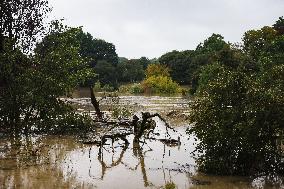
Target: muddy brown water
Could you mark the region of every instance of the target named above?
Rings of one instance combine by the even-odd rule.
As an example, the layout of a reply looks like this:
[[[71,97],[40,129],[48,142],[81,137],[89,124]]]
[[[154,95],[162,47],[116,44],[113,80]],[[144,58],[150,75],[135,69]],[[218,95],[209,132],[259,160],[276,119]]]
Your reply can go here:
[[[133,112],[146,111],[162,113],[170,124],[175,130],[167,130],[163,121],[158,118],[154,118],[156,125],[154,133],[160,133],[152,136],[158,139],[168,138],[167,131],[171,138],[176,139],[180,137],[181,145],[170,146],[158,140],[143,140],[139,143],[134,143],[132,135],[128,136],[129,145],[125,145],[123,141],[119,140],[113,142],[108,140],[106,145],[101,149],[101,153],[99,153],[100,148],[95,145],[82,144],[76,137],[66,136],[32,136],[17,138],[0,138],[0,188],[29,188],[33,189],[58,188],[95,188],[118,189],[147,188],[163,188],[167,182],[174,182],[179,189],[197,188],[198,189],[209,189],[216,188],[223,189],[232,188],[236,189],[247,188],[271,188],[263,185],[263,181],[261,177],[253,181],[248,178],[242,177],[231,177],[211,176],[198,173],[195,161],[191,153],[195,148],[196,142],[195,137],[186,134],[186,129],[191,126],[187,123],[186,117],[188,110],[190,99],[180,97],[136,96],[120,96],[119,101],[114,103],[121,105],[126,106]],[[89,98],[73,98],[67,100],[78,106],[79,111],[88,111],[92,113],[92,109]],[[108,105],[111,98],[107,98],[101,101],[103,109],[107,111],[111,109]],[[165,116],[174,110],[175,114],[169,116]]]

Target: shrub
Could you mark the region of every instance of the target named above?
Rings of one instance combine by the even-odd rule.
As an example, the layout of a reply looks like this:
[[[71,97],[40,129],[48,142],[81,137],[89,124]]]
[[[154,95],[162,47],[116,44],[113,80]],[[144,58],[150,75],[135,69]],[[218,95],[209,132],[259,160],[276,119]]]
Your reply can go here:
[[[180,92],[181,90],[180,86],[169,77],[165,76],[153,76],[149,77],[145,80],[142,83],[143,91],[146,93],[155,93],[170,94],[174,94]]]
[[[122,93],[138,94],[142,93],[144,92],[142,87],[140,83],[132,83],[134,84],[121,85],[119,88],[119,92]]]
[[[94,86],[93,89],[95,92],[100,92],[101,90],[101,83],[98,81],[97,81]]]
[[[134,84],[130,86],[130,93],[133,94],[138,94],[143,93],[143,89],[140,83],[134,83]]]
[[[104,85],[104,87],[102,89],[102,91],[107,92],[113,92],[114,91],[114,87],[113,87],[108,84]]]

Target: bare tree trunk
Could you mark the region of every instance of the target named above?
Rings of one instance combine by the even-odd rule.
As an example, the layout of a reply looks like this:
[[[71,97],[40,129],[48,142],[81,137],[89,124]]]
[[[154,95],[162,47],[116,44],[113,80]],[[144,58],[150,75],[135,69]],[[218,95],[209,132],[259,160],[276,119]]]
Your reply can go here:
[[[100,110],[99,103],[96,98],[92,87],[90,87],[91,98],[91,102],[95,109],[96,113],[97,116],[99,120],[102,120],[102,112]]]

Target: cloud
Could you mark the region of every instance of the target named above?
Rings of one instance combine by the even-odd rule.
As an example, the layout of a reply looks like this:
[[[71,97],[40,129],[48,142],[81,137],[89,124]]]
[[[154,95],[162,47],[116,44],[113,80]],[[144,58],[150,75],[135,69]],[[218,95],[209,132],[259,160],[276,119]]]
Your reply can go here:
[[[219,33],[223,35],[226,40],[234,42],[240,41],[243,34],[246,30],[259,28],[265,25],[272,25],[278,17],[283,15],[284,5],[284,1],[280,0],[175,0],[84,0],[80,1],[76,0],[49,0],[54,9],[52,13],[52,18],[65,18],[68,25],[73,26],[83,26],[84,30],[90,33],[97,38],[101,38],[114,44],[119,55],[131,58],[145,56],[152,58],[161,56],[164,53],[175,49],[180,50],[193,49],[201,42],[213,33]]]

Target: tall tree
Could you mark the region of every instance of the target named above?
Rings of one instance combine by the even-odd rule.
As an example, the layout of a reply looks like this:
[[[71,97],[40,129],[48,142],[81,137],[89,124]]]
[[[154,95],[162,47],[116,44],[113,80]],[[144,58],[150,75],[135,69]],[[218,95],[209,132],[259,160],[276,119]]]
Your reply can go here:
[[[89,66],[94,69],[95,72],[99,75],[99,79],[102,84],[109,84],[115,86],[116,86],[117,82],[116,74],[117,75],[114,71],[117,65],[118,61],[118,56],[116,52],[115,46],[111,43],[105,41],[101,39],[96,39],[89,33],[85,33],[81,28],[77,34],[77,38],[80,43],[80,53],[82,57],[86,58],[89,62]],[[96,79],[94,78],[90,80],[89,80],[87,84],[88,85],[92,85],[94,84]]]
[[[279,18],[273,26],[276,31],[277,31],[279,35],[283,35],[284,33],[284,21],[283,17],[284,16],[280,17]]]
[[[27,103],[24,99],[29,95],[24,82],[27,81],[27,76],[30,74],[33,64],[25,53],[29,52],[33,47],[38,36],[43,33],[43,20],[46,14],[50,9],[46,0],[29,1],[21,0],[22,1],[14,0],[2,0],[0,3],[0,90],[0,119],[4,126],[12,128],[15,130],[20,123],[20,117]]]
[[[145,64],[149,64],[148,63],[147,59],[142,58],[140,59],[130,59],[132,60],[125,59],[117,65],[118,78],[119,82],[125,83],[128,82],[138,82],[144,79],[145,76],[144,71],[145,73],[144,66]]]
[[[259,58],[260,60],[263,54],[265,57],[270,50],[270,45],[274,40],[276,38],[277,32],[274,28],[267,26],[264,27],[258,30],[252,30],[248,31],[244,34],[243,41],[244,45],[244,49],[255,61],[259,61]]]
[[[191,80],[191,76],[189,75],[189,71],[191,68],[192,59],[193,55],[193,51],[187,50],[189,51],[175,51],[169,52],[161,56],[158,61],[162,64],[167,66],[170,70],[170,74],[174,81],[175,81],[181,84],[190,84]]]
[[[38,0],[34,1],[22,0],[1,0],[0,5],[0,53],[4,47],[4,40],[8,38],[8,39],[13,40],[14,44],[21,48],[24,52],[28,52],[31,48],[36,40],[37,37],[43,33],[43,20],[45,16],[50,10],[48,6],[48,0]]]

